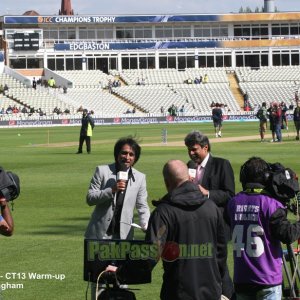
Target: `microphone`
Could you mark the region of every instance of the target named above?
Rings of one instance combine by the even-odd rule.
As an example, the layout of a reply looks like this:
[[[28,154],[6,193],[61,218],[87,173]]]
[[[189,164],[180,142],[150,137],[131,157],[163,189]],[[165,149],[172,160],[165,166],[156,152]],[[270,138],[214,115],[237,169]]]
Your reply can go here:
[[[196,177],[197,164],[192,160],[190,160],[187,165],[188,167],[188,171],[189,175],[192,179],[193,181]]]
[[[127,168],[125,164],[120,164],[120,169],[118,173],[117,174],[117,181],[123,181],[127,183],[128,179],[128,173]],[[122,189],[121,194],[124,194],[124,192]]]

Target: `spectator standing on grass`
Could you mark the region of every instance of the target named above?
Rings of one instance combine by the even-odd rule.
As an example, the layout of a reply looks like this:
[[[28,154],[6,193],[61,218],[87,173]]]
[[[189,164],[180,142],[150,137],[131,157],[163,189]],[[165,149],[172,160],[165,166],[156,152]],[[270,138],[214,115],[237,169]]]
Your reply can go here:
[[[91,115],[89,114],[87,109],[83,109],[81,123],[80,135],[79,140],[79,145],[78,150],[76,154],[82,154],[83,143],[85,142],[86,144],[86,149],[88,154],[92,153],[91,152],[91,140],[92,134],[94,127],[94,121]]]
[[[215,132],[215,136],[217,137],[221,137],[222,135],[222,131],[221,133],[222,127],[223,115],[221,107],[222,106],[218,103],[216,103],[214,108],[212,110],[212,116],[213,124]]]
[[[256,116],[259,120],[259,129],[261,140],[261,142],[264,142],[265,140],[265,134],[267,127],[267,120],[268,114],[266,106],[266,102],[263,102],[261,107],[258,110],[256,114]]]
[[[240,168],[240,181],[244,190],[239,193],[229,201],[227,212],[231,222],[234,265],[234,283],[237,300],[281,300],[283,276],[282,275],[282,255],[281,242],[287,244],[291,243],[300,237],[300,222],[292,224],[287,220],[287,212],[285,206],[280,202],[272,197],[264,190],[269,183],[266,175],[270,170],[269,164],[258,157],[252,157]]]
[[[272,105],[273,108],[271,112],[273,116],[273,121],[275,129],[276,140],[272,140],[275,142],[281,142],[282,140],[282,134],[281,130],[282,124],[282,110],[278,103],[278,102],[274,101]]]
[[[293,119],[295,127],[296,133],[296,140],[299,140],[300,121],[300,102],[299,99],[296,103],[296,106],[293,113]]]
[[[297,91],[296,89],[294,98],[295,102],[299,101],[299,97],[298,90]]]
[[[287,114],[288,109],[287,104],[286,106],[285,102],[282,101],[280,105],[280,106],[282,113],[282,129],[284,129],[288,130],[288,122],[286,112]]]
[[[277,141],[275,136],[276,124],[275,116],[276,114],[276,107],[274,105],[275,102],[272,102],[267,110],[268,115],[269,119],[269,123],[272,136],[272,138],[270,142],[274,142]]]

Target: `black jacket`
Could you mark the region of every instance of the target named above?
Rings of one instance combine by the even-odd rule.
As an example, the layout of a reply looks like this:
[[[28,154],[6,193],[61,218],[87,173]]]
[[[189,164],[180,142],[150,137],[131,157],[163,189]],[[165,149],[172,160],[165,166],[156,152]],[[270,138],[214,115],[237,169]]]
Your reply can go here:
[[[162,200],[152,203],[157,207],[151,215],[145,240],[149,240],[162,246],[169,242],[174,242],[179,245],[180,252],[179,258],[173,261],[162,251],[163,266],[164,270],[163,281],[161,292],[161,299],[166,300],[215,300],[220,299],[222,290],[221,283],[221,277],[223,277],[226,264],[226,258],[227,254],[223,223],[223,218],[214,202],[210,200],[202,194],[194,183],[187,181],[177,188],[170,194],[165,195]]]
[[[80,135],[85,136],[87,136],[88,124],[91,124],[93,130],[94,126],[94,122],[93,118],[89,115],[84,115],[86,116],[83,116],[81,121],[82,127],[81,125]]]
[[[235,188],[234,175],[232,167],[229,161],[225,159],[217,157],[213,157],[210,153],[210,156],[206,165],[201,185],[209,191],[209,198],[218,206],[220,211],[222,215],[224,215],[224,211],[227,206],[228,201],[235,195]],[[229,225],[225,223],[225,237],[227,241],[231,240],[230,227]]]

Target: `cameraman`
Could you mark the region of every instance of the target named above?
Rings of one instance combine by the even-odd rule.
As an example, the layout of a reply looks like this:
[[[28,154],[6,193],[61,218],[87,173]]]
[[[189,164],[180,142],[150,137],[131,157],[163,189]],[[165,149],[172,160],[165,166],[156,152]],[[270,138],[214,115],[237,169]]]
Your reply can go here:
[[[11,214],[10,209],[6,200],[4,197],[1,197],[0,200],[0,206],[1,210],[0,219],[0,234],[7,236],[11,236],[13,234],[14,224],[13,219]]]
[[[282,290],[281,285],[283,280],[282,273],[282,253],[281,242],[287,244],[291,243],[300,237],[300,221],[292,224],[287,220],[287,212],[284,205],[269,194],[265,189],[269,189],[270,181],[270,167],[268,163],[259,157],[252,157],[241,166],[240,180],[244,189],[229,201],[227,213],[230,218],[232,233],[234,265],[234,282],[237,300],[249,300],[253,299],[260,300],[270,299],[277,300],[281,300]]]

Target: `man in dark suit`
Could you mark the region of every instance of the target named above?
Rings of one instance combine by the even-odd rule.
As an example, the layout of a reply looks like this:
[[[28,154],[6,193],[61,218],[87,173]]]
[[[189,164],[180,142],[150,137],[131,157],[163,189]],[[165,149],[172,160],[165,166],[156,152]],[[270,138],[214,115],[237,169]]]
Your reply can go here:
[[[232,167],[229,161],[225,159],[217,157],[213,157],[210,152],[211,149],[208,137],[197,131],[193,131],[186,136],[184,141],[187,148],[189,156],[196,167],[196,177],[192,180],[199,185],[198,186],[201,192],[211,200],[215,202],[224,217],[224,211],[230,198],[235,195],[235,190],[234,175]],[[227,268],[227,271],[223,279],[223,294],[230,298],[232,293],[232,288],[233,286]],[[225,224],[225,237],[228,242],[230,239],[230,228],[228,224]]]
[[[91,152],[91,138],[92,134],[95,124],[91,114],[89,114],[87,109],[83,109],[81,124],[80,134],[79,141],[79,145],[78,150],[76,154],[81,154],[84,142],[85,141],[86,142],[86,146],[87,152],[89,155]]]

